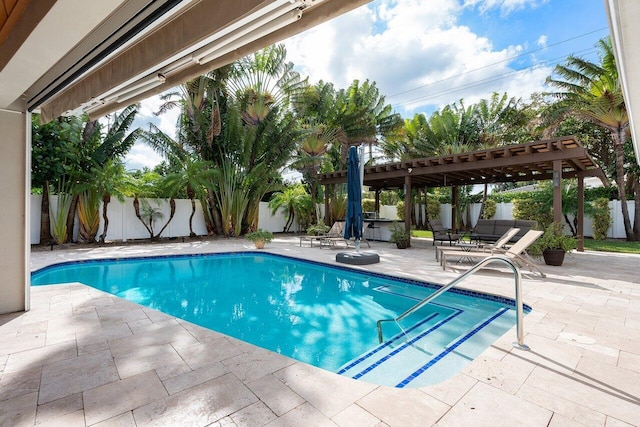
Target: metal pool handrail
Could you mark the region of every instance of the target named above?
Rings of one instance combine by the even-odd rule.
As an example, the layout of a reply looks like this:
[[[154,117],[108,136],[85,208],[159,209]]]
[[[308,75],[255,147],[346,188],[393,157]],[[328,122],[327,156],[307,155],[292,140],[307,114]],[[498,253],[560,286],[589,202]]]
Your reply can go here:
[[[379,342],[383,343],[382,323],[392,321],[397,322],[402,320],[412,313],[424,306],[454,286],[473,274],[485,265],[494,261],[501,261],[511,268],[514,273],[515,287],[516,310],[517,342],[512,343],[514,347],[524,350],[529,350],[528,346],[524,344],[523,321],[523,308],[521,284],[521,274],[519,269],[511,259],[501,255],[494,255],[488,257],[481,261],[466,272],[407,310],[394,319],[382,319],[377,321],[377,325]]]

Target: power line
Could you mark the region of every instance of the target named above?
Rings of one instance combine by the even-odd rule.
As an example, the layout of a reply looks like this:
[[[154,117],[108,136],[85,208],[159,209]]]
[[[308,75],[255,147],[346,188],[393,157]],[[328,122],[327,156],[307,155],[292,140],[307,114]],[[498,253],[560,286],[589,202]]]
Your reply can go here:
[[[387,99],[402,95],[411,92],[441,83],[478,71],[500,64],[506,62],[510,62],[521,57],[530,55],[536,52],[542,51],[555,46],[569,42],[607,29],[609,27],[604,27],[599,29],[598,29],[569,38],[543,47],[525,52],[496,62],[452,76],[433,82],[410,89],[388,96]]]
[[[403,104],[408,104],[435,98],[448,93],[457,92],[504,79],[504,78],[523,73],[530,70],[535,69],[550,63],[557,64],[557,60],[566,58],[566,55],[553,58],[523,68],[492,76],[462,85],[444,89],[421,96],[403,101],[399,101],[393,104],[392,107],[397,107]],[[421,88],[435,85],[435,84],[444,82],[453,78],[462,76],[469,73],[462,73],[462,74],[438,81],[431,84],[422,86]],[[579,53],[591,54],[597,52],[596,48],[592,48],[574,52]],[[409,91],[403,92],[408,94]]]

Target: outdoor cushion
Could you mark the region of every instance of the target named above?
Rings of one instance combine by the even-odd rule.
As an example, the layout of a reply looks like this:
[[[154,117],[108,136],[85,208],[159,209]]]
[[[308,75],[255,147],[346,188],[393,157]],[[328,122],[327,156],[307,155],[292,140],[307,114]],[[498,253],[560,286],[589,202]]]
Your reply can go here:
[[[536,227],[537,223],[536,221],[526,220],[501,220],[479,219],[473,233],[473,238],[481,241],[494,242],[507,232],[512,227],[520,229],[516,235],[509,242],[516,242],[528,231]]]

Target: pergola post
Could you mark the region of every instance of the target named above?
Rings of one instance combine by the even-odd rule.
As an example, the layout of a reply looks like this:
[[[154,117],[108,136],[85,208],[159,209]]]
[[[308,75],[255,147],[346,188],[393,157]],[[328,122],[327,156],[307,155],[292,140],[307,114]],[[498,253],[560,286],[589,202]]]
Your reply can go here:
[[[578,182],[577,187],[578,198],[577,203],[577,239],[577,250],[580,252],[584,252],[584,178],[583,174],[579,173],[577,177]]]
[[[458,214],[457,216],[458,208],[458,204],[459,194],[458,187],[456,186],[452,186],[452,204],[451,208],[452,212],[452,224],[451,229],[452,229],[454,233],[458,231],[458,226],[457,222]]]
[[[329,194],[329,185],[324,185],[324,202],[325,210],[324,221],[325,225],[327,225],[331,226],[333,224],[329,224],[331,220],[330,215]]]
[[[381,190],[380,189],[376,189],[375,191],[375,195],[374,210],[376,212],[379,214],[380,210],[380,194]]]
[[[410,233],[411,227],[411,179],[410,175],[405,175],[405,185],[404,183],[405,190],[405,231]],[[409,247],[410,245],[410,239],[409,241]]]
[[[553,216],[554,222],[562,222],[562,160],[554,160],[553,163]]]

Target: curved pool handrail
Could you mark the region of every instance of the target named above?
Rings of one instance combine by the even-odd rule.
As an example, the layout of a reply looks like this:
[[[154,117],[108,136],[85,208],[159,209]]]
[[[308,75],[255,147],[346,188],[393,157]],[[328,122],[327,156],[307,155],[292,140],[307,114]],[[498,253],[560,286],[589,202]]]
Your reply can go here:
[[[514,347],[524,350],[529,350],[528,346],[524,344],[523,319],[523,308],[521,284],[521,274],[519,269],[513,261],[502,255],[492,255],[482,260],[466,272],[424,299],[395,318],[391,319],[382,319],[377,321],[377,325],[379,342],[383,343],[382,322],[398,322],[430,302],[454,286],[470,276],[487,264],[494,261],[501,261],[511,268],[514,273],[515,286],[517,341],[513,343]]]

